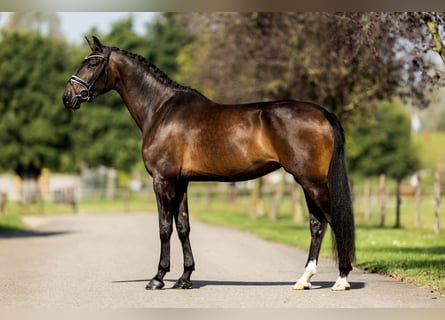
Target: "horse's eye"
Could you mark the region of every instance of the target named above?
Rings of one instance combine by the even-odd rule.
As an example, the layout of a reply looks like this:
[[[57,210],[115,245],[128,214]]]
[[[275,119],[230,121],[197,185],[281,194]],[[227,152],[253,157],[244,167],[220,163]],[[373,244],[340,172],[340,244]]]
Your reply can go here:
[[[94,58],[90,59],[90,60],[88,64],[88,68],[91,69],[96,67],[98,63],[98,59],[97,58]]]

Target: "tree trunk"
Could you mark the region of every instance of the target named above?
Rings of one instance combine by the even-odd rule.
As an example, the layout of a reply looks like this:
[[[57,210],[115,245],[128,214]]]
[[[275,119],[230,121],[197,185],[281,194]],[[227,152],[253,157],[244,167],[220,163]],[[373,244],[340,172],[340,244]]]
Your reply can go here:
[[[38,180],[41,174],[42,169],[35,166],[36,165],[31,164],[26,166],[20,165],[15,169],[16,174],[20,177],[21,181],[21,189],[20,202],[23,204],[37,203],[41,203],[42,199],[39,186],[38,184]]]
[[[386,176],[383,174],[381,174],[380,177],[380,192],[381,208],[381,212],[380,216],[381,218],[380,223],[380,227],[384,227],[385,223],[386,209],[387,198],[386,191]]]
[[[401,184],[402,180],[398,178],[397,180],[396,178],[396,217],[395,228],[400,228],[401,225],[400,220],[400,209],[402,200],[401,199]]]

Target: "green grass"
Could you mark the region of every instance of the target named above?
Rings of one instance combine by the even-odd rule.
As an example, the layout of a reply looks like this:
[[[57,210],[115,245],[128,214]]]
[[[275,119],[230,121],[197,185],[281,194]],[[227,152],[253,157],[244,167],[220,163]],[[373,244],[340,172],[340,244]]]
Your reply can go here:
[[[27,227],[20,217],[20,215],[14,214],[10,214],[6,215],[0,216],[0,233],[13,232],[11,231],[22,230],[26,230]]]

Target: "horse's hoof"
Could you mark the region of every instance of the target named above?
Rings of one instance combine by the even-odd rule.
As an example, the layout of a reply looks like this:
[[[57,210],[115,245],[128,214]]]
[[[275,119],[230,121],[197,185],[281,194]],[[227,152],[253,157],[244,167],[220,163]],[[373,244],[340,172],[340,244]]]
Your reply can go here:
[[[331,291],[345,291],[350,289],[350,285],[347,281],[346,278],[339,278],[331,289],[333,290]]]
[[[311,289],[311,284],[310,282],[306,282],[304,283],[300,281],[297,281],[294,286],[293,289],[294,290],[304,290]]]
[[[150,281],[145,288],[147,290],[151,290],[162,289],[164,287],[164,283],[163,281],[159,279],[154,278],[150,280]]]
[[[179,279],[173,286],[172,288],[175,289],[188,289],[192,288],[192,282],[187,280]]]

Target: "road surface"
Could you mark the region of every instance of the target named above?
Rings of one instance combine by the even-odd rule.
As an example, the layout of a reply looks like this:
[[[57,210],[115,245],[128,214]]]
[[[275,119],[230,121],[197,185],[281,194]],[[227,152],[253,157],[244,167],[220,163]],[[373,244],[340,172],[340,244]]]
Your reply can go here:
[[[337,268],[333,261],[321,259],[317,274],[312,280],[313,290],[292,291],[293,284],[303,271],[307,252],[286,246],[265,241],[251,234],[192,221],[191,241],[196,263],[196,270],[192,276],[194,288],[189,290],[175,290],[170,288],[182,272],[182,254],[176,234],[172,238],[172,271],[166,275],[166,289],[158,291],[145,291],[146,282],[155,274],[159,255],[159,244],[156,214],[77,215],[40,217],[29,217],[26,221],[34,227],[31,231],[0,236],[0,307],[91,308],[141,307],[164,308],[338,308],[351,308],[418,308],[445,307],[445,299],[436,293],[383,276],[355,269],[350,275],[351,290],[344,292],[333,292],[330,288],[337,277]]]

